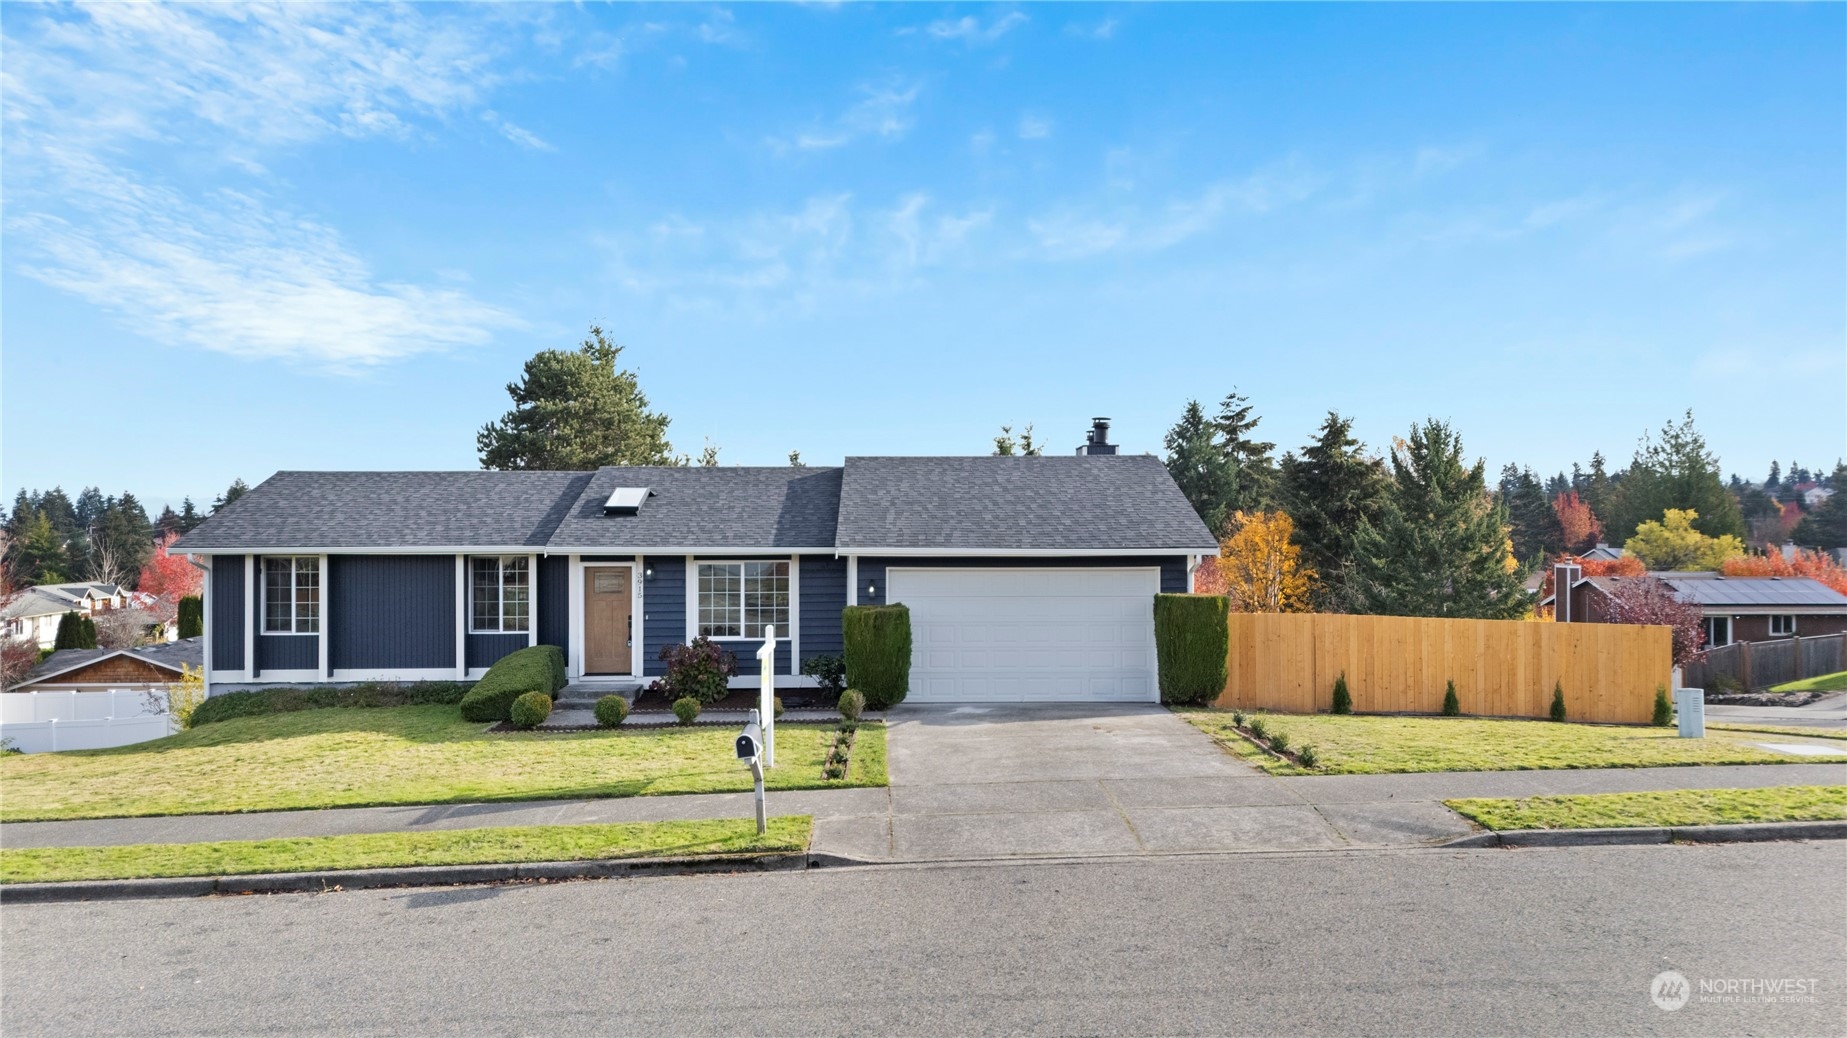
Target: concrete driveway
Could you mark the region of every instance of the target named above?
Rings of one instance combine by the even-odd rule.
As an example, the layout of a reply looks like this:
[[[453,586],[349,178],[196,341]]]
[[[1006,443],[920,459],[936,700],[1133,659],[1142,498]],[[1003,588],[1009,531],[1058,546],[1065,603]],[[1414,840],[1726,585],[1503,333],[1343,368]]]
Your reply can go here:
[[[1149,705],[902,706],[887,714],[891,783],[889,816],[817,819],[816,848],[863,858],[920,860],[1162,853],[1270,849],[1296,850],[1431,842],[1468,832],[1469,825],[1439,804],[1415,803],[1341,822],[1342,811],[1312,804],[1285,783],[1249,767],[1223,751],[1210,738],[1161,707]]]

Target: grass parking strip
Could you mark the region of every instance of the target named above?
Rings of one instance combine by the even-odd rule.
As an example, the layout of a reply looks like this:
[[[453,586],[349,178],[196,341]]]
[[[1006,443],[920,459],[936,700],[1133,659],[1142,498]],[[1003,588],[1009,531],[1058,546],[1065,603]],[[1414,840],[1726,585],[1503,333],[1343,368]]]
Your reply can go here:
[[[1822,739],[1847,740],[1847,730],[1797,726],[1758,725],[1726,722],[1708,722],[1706,726],[1708,730],[1718,730],[1732,732],[1749,732]]]
[[[1286,731],[1293,746],[1311,742],[1318,750],[1318,767],[1311,772],[1261,752],[1234,730],[1230,710],[1187,709],[1176,712],[1252,765],[1272,774],[1370,774],[1750,764],[1814,763],[1820,758],[1792,756],[1753,745],[1762,739],[1744,733],[1709,730],[1705,739],[1679,739],[1674,728],[1604,725],[1527,720],[1454,717],[1366,715],[1261,715],[1268,729]]]
[[[364,834],[206,843],[10,849],[0,850],[0,883],[49,882],[236,875],[441,865],[488,864],[805,851],[813,825],[809,815],[771,818],[761,838],[752,819],[537,826]]]
[[[1482,798],[1445,801],[1448,807],[1488,828],[1498,831],[1624,827],[1658,827],[1805,821],[1847,820],[1847,786],[1791,786],[1753,789],[1678,790],[1611,794],[1554,795],[1525,798]]]

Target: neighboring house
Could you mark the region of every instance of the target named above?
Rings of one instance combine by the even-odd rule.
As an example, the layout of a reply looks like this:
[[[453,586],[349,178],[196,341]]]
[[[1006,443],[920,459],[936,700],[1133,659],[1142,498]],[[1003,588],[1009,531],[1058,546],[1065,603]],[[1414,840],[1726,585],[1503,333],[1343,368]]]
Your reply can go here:
[[[1151,596],[1190,588],[1192,569],[1218,546],[1156,457],[1116,455],[1101,421],[1076,457],[852,457],[841,467],[610,467],[591,472],[280,472],[216,514],[169,549],[204,566],[208,685],[471,678],[513,649],[542,642],[563,648],[570,677],[630,687],[662,673],[661,649],[705,634],[736,654],[747,676],[768,627],[774,627],[776,682],[801,687],[800,661],[842,651],[843,606],[903,602],[913,610],[912,700],[919,701],[1042,700],[1157,701]]]
[[[11,688],[7,692],[96,691],[108,690],[151,691],[163,688],[182,679],[182,665],[197,669],[203,664],[203,639],[195,637],[178,641],[125,649],[68,649],[55,652],[35,666],[26,679]]]
[[[1829,488],[1820,486],[1815,486],[1801,492],[1801,497],[1805,510],[1812,510],[1819,507],[1832,497],[1835,491]]]
[[[1584,560],[1601,561],[1608,561],[1618,559],[1627,555],[1626,549],[1613,547],[1603,542],[1597,542],[1593,548],[1583,553],[1579,557]]]
[[[1678,599],[1697,605],[1703,612],[1707,646],[1720,646],[1736,641],[1763,641],[1781,637],[1827,635],[1847,631],[1847,597],[1818,581],[1799,577],[1728,577],[1712,572],[1660,572],[1638,577],[1583,576],[1580,568],[1563,563],[1555,568],[1554,588],[1569,587],[1569,594],[1561,601],[1557,593],[1540,601],[1542,606],[1552,605],[1558,622],[1607,622],[1609,594],[1626,582],[1655,579],[1666,585]]]
[[[53,647],[61,617],[68,611],[90,616],[129,605],[131,592],[113,583],[85,582],[34,586],[25,589],[0,612],[0,622],[4,623],[4,635],[10,639],[24,639],[36,642],[42,650]]]

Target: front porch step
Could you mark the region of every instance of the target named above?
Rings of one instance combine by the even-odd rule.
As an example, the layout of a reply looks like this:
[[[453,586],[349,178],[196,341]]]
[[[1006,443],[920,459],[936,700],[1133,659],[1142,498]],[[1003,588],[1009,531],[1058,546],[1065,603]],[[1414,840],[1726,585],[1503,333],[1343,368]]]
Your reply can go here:
[[[620,695],[633,704],[644,686],[643,682],[632,680],[580,680],[568,683],[555,698],[555,706],[562,707],[567,704],[591,705],[604,696],[614,694]]]

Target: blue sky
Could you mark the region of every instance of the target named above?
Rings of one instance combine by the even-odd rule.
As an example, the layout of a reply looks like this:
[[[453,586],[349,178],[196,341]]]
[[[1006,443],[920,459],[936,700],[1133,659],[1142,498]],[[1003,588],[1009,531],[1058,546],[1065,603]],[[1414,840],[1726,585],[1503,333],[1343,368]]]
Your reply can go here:
[[[1847,452],[1847,13],[1843,5],[918,6],[4,7],[3,487],[97,484],[164,502],[288,468],[473,468],[475,429],[507,407],[504,385],[535,349],[573,346],[593,320],[612,333],[684,453],[713,441],[727,463],[836,462],[845,454],[983,453],[1000,423],[1028,424],[1061,453],[1078,445],[1091,414],[1110,414],[1125,450],[1154,451],[1187,399],[1246,392],[1279,444],[1298,446],[1332,407],[1377,448],[1427,414],[1452,419],[1473,453],[1554,471],[1599,449],[1624,461],[1640,435],[1691,407],[1727,468],[1760,478],[1772,457],[1822,468]]]

